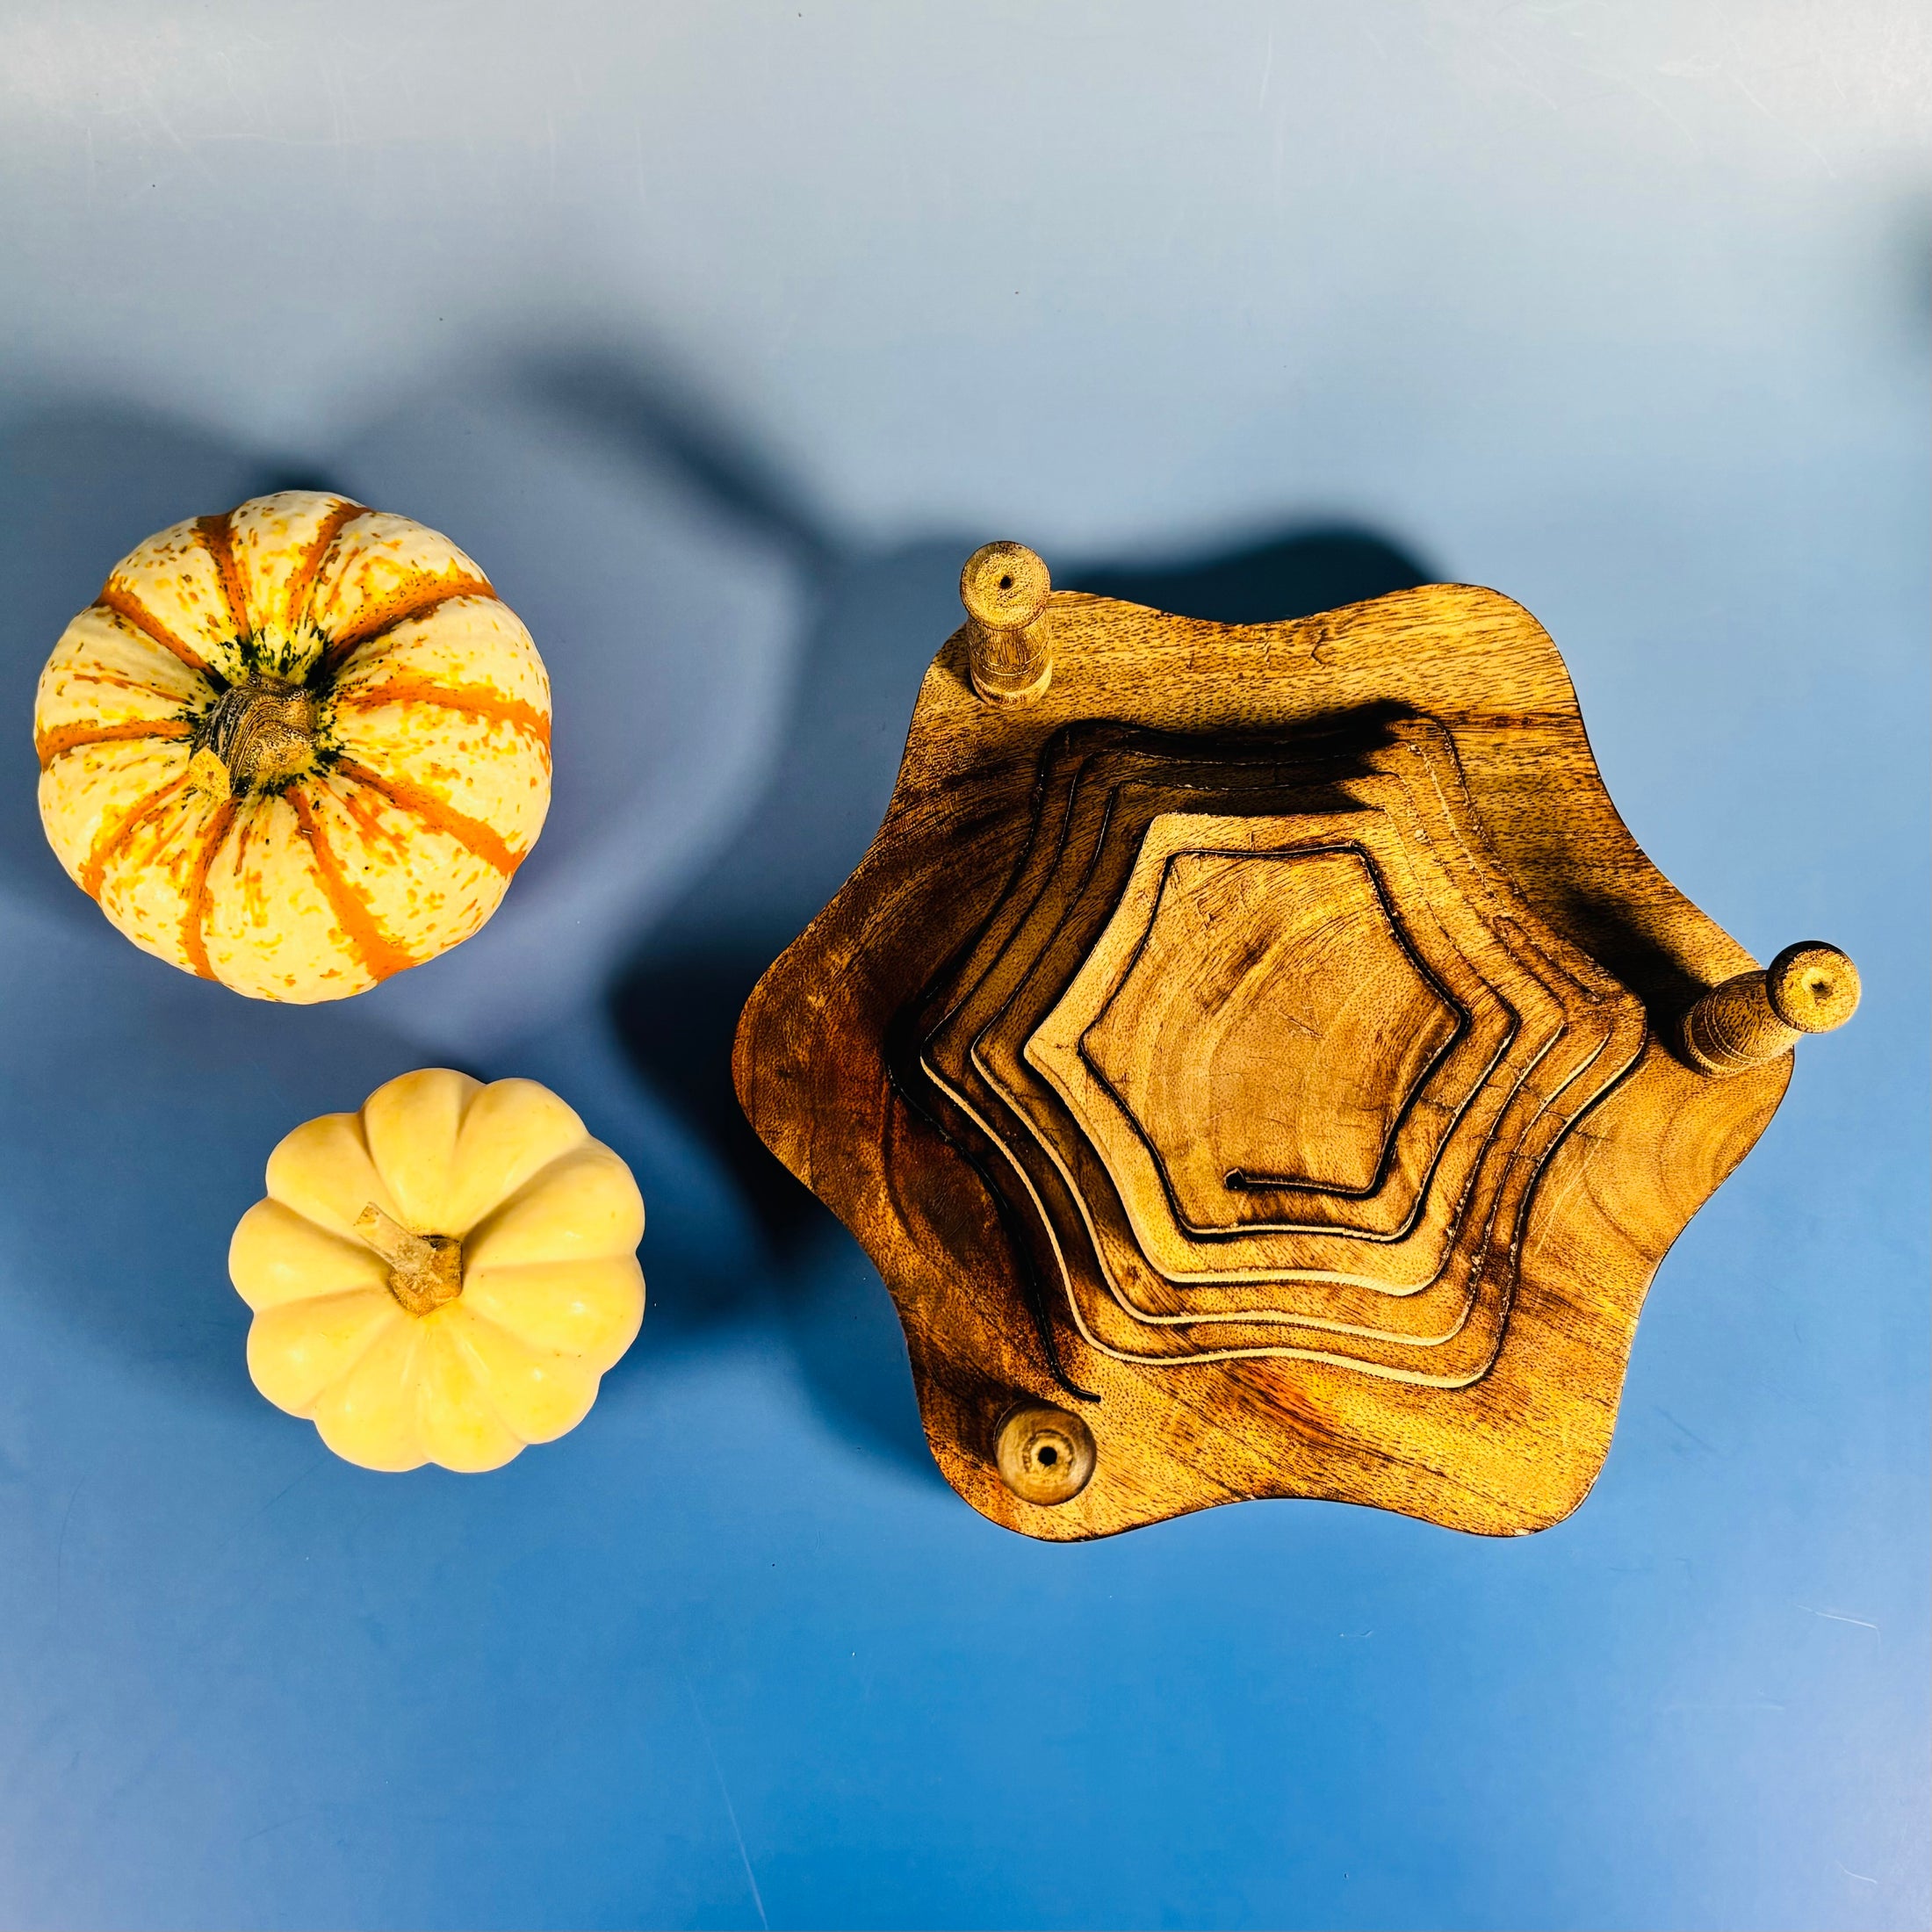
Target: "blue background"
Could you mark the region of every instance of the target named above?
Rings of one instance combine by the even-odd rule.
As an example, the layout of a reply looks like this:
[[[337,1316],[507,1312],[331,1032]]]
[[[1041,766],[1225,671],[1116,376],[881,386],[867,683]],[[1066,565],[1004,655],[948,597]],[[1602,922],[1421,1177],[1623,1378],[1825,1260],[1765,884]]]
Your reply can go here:
[[[433,5],[14,3],[0,37],[0,1918],[16,1925],[1915,1927],[1928,1917],[1926,153],[1932,35],[1904,5],[1373,0],[1324,5]],[[1157,582],[1204,615],[1288,615],[1421,575],[1493,583],[1535,609],[1566,652],[1612,794],[1659,864],[1758,955],[1816,934],[1854,953],[1868,991],[1853,1026],[1806,1049],[1784,1109],[1660,1272],[1604,1476],[1569,1523],[1509,1544],[1315,1503],[1229,1508],[1088,1547],[1040,1547],[983,1523],[926,1460],[890,1305],[858,1251],[734,1136],[722,1056],[738,998],[860,855],[885,801],[919,670],[955,621],[958,562],[988,536],[1033,542],[1064,582]],[[557,817],[497,922],[460,953],[336,1011],[258,1008],[137,955],[57,873],[36,825],[27,718],[40,661],[116,556],[162,524],[292,481],[332,483],[449,530],[532,625],[558,685]],[[357,1472],[253,1394],[223,1251],[281,1133],[415,1064],[551,1083],[635,1165],[650,1208],[645,1330],[578,1432],[486,1478]]]

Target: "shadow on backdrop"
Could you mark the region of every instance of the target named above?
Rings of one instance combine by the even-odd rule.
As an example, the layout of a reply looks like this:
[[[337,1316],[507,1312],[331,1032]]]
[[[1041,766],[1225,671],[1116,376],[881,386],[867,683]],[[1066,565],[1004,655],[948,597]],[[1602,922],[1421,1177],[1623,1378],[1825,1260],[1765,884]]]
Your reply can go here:
[[[957,576],[966,555],[994,531],[963,532],[874,553],[841,540],[741,437],[710,427],[688,394],[631,374],[620,360],[602,357],[542,371],[544,393],[663,461],[667,455],[687,465],[694,483],[742,514],[768,519],[813,566],[822,590],[774,769],[727,847],[653,925],[612,991],[612,1015],[635,1066],[709,1143],[756,1221],[772,1258],[769,1272],[791,1344],[813,1395],[841,1424],[936,1479],[919,1424],[903,1337],[884,1288],[830,1215],[760,1143],[736,1104],[730,1059],[738,1016],[756,979],[836,891],[865,852],[887,808],[918,688],[934,653],[961,622]],[[1113,558],[1056,567],[1056,582],[1216,622],[1247,623],[1299,617],[1431,580],[1424,564],[1390,538],[1357,526],[1298,520],[1263,537],[1167,560]],[[728,1298],[709,1311],[718,1319],[733,1312]]]
[[[298,1120],[357,1103],[384,1079],[425,1058],[422,1045],[388,1029],[364,1001],[293,1010],[240,998],[143,956],[118,936],[63,874],[40,833],[31,720],[39,670],[70,616],[90,602],[112,562],[158,529],[282,487],[340,486],[330,462],[256,449],[191,422],[83,394],[44,402],[0,424],[0,573],[9,589],[0,645],[0,909],[12,943],[0,950],[0,985],[13,1009],[38,1016],[10,1051],[0,1133],[20,1183],[0,1198],[0,1233],[13,1260],[4,1291],[26,1301],[26,1314],[138,1376],[159,1379],[198,1405],[256,1407],[240,1363],[249,1315],[228,1286],[221,1260],[236,1215],[258,1195],[266,1153]],[[925,1465],[897,1323],[857,1250],[840,1242],[789,1269],[782,1336],[822,1416],[840,1437]],[[652,1265],[653,1330],[698,1338],[733,1308],[762,1300],[758,1269],[731,1265],[746,1249],[741,1230],[720,1223],[705,1266],[689,1265],[684,1249]],[[684,488],[763,530],[789,530],[777,499],[734,490],[750,459],[708,463],[693,436],[670,434],[666,455]],[[576,406],[598,371],[592,360],[573,375],[549,364],[536,399],[559,415]],[[829,547],[801,525],[794,541],[817,584],[829,569]],[[479,1074],[520,1071],[513,1053]],[[739,1200],[711,1211],[748,1219]],[[44,1096],[57,1088],[65,1101],[49,1114]],[[436,442],[440,421],[431,415],[422,433]],[[616,425],[635,444],[644,428]]]
[[[916,693],[930,659],[959,623],[958,568],[988,531],[968,531],[875,552],[839,533],[745,434],[660,366],[596,350],[533,356],[510,371],[509,387],[528,403],[594,429],[613,452],[674,475],[694,497],[784,544],[806,573],[816,601],[775,761],[733,836],[681,898],[654,919],[610,992],[610,1009],[631,1069],[709,1148],[763,1240],[764,1272],[721,1267],[652,1281],[657,1325],[695,1334],[749,1312],[768,1287],[806,1389],[833,1431],[937,1481],[916,1412],[903,1337],[889,1298],[854,1242],[758,1143],[737,1107],[729,1066],[737,1015],[757,977],[838,889],[866,849],[890,799]],[[329,465],[248,450],[195,425],[90,400],[44,408],[0,432],[0,570],[11,588],[0,667],[0,715],[24,722],[0,739],[0,884],[98,941],[97,916],[63,876],[40,834],[28,718],[40,665],[68,618],[94,595],[106,565],[157,528],[278,487],[329,486]],[[1200,617],[1245,623],[1302,616],[1427,580],[1424,566],[1392,540],[1361,528],[1299,521],[1250,541],[1173,559],[1114,558],[1056,567],[1056,581]],[[235,1041],[257,1072],[239,1090],[221,1082],[199,1099],[227,1179],[198,1210],[207,1242],[276,1135],[309,1111],[347,1103],[317,1068],[352,1066],[371,1085],[395,1070],[399,1043],[338,1013],[282,1014],[246,1003]],[[156,1105],[203,1070],[194,1038],[227,997],[129,958],[109,1026],[152,1073]],[[169,1358],[205,1392],[224,1389],[240,1313],[220,1295],[200,1309],[201,1335],[191,1337],[150,1298],[111,1323],[139,1355]],[[132,1229],[104,1228],[94,1273],[131,1282]],[[156,1164],[169,1135],[141,1135],[146,1189],[165,1197],[169,1179]]]
[[[770,782],[726,851],[655,926],[615,991],[616,1013],[625,1044],[638,1065],[724,1157],[781,1259],[822,1221],[819,1205],[757,1142],[738,1106],[730,1081],[730,1050],[738,1015],[756,979],[836,891],[865,852],[889,803],[917,690],[934,654],[959,624],[958,570],[976,543],[970,536],[845,561],[828,571],[825,601],[804,655],[793,711]],[[1356,528],[1316,526],[1168,566],[1099,564],[1063,572],[1062,585],[1224,623],[1250,623],[1301,616],[1431,580],[1421,565],[1390,541]]]

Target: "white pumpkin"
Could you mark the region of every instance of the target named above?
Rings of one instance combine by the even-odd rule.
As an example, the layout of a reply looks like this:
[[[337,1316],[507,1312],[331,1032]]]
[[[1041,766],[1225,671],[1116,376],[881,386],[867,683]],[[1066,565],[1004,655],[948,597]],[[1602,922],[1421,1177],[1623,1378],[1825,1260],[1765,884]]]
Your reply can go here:
[[[449,1070],[421,1070],[386,1083],[355,1114],[328,1114],[296,1128],[278,1145],[267,1165],[268,1196],[245,1214],[230,1244],[230,1278],[255,1313],[247,1350],[250,1373],[260,1392],[279,1408],[309,1419],[335,1453],[371,1469],[406,1470],[429,1460],[459,1471],[486,1471],[576,1426],[595,1402],[602,1376],[627,1350],[640,1329],[645,1294],[635,1251],[644,1227],[644,1205],[628,1167],[554,1093],[527,1079],[483,1084]]]

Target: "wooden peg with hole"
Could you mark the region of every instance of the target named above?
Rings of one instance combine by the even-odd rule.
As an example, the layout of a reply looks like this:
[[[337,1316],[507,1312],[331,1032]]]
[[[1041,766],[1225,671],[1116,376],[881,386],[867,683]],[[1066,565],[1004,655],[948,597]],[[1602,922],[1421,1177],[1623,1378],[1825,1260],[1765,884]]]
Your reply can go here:
[[[969,616],[969,666],[973,688],[984,699],[998,704],[1022,705],[1036,703],[1051,683],[1053,667],[1049,621],[1046,614],[1051,594],[1050,574],[1039,555],[1016,542],[999,541],[984,545],[969,558],[961,574],[961,597]]]
[[[1855,964],[1843,952],[1824,942],[1806,941],[1783,949],[1767,969],[1737,975],[1702,996],[1685,1016],[1682,1040],[1690,1061],[1706,1075],[1725,1076],[1760,1066],[1790,1052],[1804,1036],[1835,1030],[1849,1020],[1858,1006],[1862,988]]]
[[[1096,1448],[1091,1431],[1078,1416],[1055,1405],[1030,1402],[1012,1409],[1000,1426],[994,1459],[1002,1481],[1016,1498],[1040,1507],[1056,1507],[1074,1499],[1090,1481],[1096,1463]]]

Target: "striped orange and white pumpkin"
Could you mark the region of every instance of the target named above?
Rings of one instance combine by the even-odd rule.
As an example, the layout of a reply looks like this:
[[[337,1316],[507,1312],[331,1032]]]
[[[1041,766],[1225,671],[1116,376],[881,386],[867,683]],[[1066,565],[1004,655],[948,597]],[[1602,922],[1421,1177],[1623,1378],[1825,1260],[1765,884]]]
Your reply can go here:
[[[442,535],[332,494],[287,491],[161,531],[116,566],[95,603],[69,624],[40,676],[35,716],[41,820],[65,869],[133,943],[175,965],[256,998],[306,1003],[347,997],[460,943],[487,920],[541,831],[550,800],[550,688],[532,638],[473,563]]]

